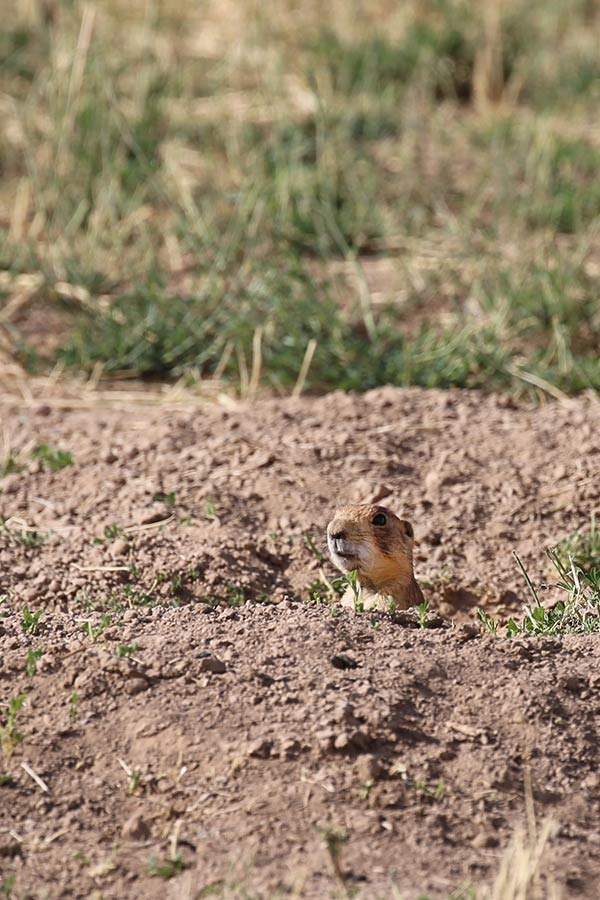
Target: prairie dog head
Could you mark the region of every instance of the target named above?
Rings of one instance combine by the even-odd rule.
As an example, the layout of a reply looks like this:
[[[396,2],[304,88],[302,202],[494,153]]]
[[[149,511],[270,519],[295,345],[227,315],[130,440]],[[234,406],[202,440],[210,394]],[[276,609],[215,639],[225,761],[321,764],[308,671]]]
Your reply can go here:
[[[410,580],[413,576],[413,557],[414,535],[412,526],[408,521],[402,520],[385,506],[366,504],[339,507],[327,528],[328,549],[332,560],[336,567],[346,574],[356,569],[360,583],[375,590],[385,589],[389,585]]]

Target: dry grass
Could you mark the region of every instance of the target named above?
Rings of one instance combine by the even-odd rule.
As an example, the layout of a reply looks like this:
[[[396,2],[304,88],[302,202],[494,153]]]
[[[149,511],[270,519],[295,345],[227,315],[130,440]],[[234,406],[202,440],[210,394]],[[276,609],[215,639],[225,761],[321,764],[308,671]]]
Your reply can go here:
[[[465,0],[319,4],[281,0],[265,11],[259,3],[134,2],[82,3],[30,2],[12,5],[0,34],[0,165],[0,351],[5,382],[15,385],[15,365],[56,381],[56,362],[92,375],[92,382],[137,377],[198,383],[207,379],[251,397],[261,390],[290,391],[369,387],[381,383],[499,387],[539,398],[599,387],[600,322],[594,286],[600,259],[598,238],[600,141],[592,117],[600,79],[595,52],[600,27],[598,11],[582,0],[567,5],[517,0],[479,4]]]

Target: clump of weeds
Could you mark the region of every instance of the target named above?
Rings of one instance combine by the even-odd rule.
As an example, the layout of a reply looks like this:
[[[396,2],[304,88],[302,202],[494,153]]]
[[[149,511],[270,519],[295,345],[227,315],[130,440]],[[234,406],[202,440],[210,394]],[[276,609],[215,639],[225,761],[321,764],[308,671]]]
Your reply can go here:
[[[41,462],[43,466],[53,472],[56,472],[64,468],[73,464],[73,457],[72,452],[50,447],[47,443],[39,443],[31,452],[32,458]]]
[[[519,621],[512,617],[506,622],[506,636],[511,637],[518,635],[555,636],[570,634],[600,633],[600,571],[599,540],[594,518],[589,532],[579,532],[545,551],[553,569],[556,579],[553,587],[562,594],[552,606],[542,604],[538,590],[518,555],[514,554],[515,560],[527,586],[532,601],[524,606],[524,617]],[[501,624],[481,608],[478,615],[485,628],[492,634],[498,634]]]
[[[9,756],[13,751],[24,739],[24,735],[18,730],[17,723],[17,719],[26,699],[26,694],[19,694],[9,700],[3,711],[4,724],[0,726],[0,747],[5,755]]]

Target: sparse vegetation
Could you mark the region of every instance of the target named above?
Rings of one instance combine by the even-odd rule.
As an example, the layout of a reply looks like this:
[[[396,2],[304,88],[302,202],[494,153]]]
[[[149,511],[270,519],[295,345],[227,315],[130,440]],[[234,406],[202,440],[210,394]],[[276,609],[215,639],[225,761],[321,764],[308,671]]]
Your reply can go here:
[[[418,620],[418,624],[420,628],[428,628],[428,612],[430,605],[430,601],[424,599],[423,603],[416,605],[415,609],[417,614]]]
[[[525,580],[533,602],[525,605],[524,616],[520,623],[511,617],[506,624],[506,636],[511,637],[521,634],[544,636],[595,633],[600,632],[600,563],[598,534],[593,516],[589,532],[579,532],[546,551],[557,578],[555,588],[563,593],[563,597],[551,605],[542,605],[538,591],[519,557],[513,554]],[[498,634],[500,623],[480,608],[477,614],[488,631],[493,634]]]
[[[123,528],[117,523],[112,523],[112,524],[105,526],[103,530],[103,536],[95,539],[95,543],[100,543],[111,542],[123,536],[124,534]]]
[[[131,644],[118,644],[115,650],[115,655],[121,658],[130,656],[136,652],[139,648],[138,642],[134,642]]]
[[[530,400],[600,390],[600,132],[598,128],[600,7],[589,1],[357,0],[351,4],[170,2],[7,0],[0,35],[0,378],[7,414],[0,433],[0,553],[4,569],[0,614],[5,690],[0,701],[0,789],[12,815],[1,842],[0,896],[45,896],[64,883],[74,894],[145,895],[144,878],[174,879],[173,893],[249,897],[271,888],[277,896],[407,896],[417,885],[455,900],[553,894],[552,877],[583,897],[596,874],[593,808],[597,779],[594,641],[553,640],[542,650],[528,637],[600,633],[600,535],[595,522],[548,550],[554,584],[539,586],[528,563],[497,579],[510,611],[521,574],[529,592],[524,612],[504,622],[479,609],[481,626],[493,635],[524,636],[527,647],[495,645],[468,626],[434,634],[429,600],[406,613],[391,598],[362,618],[340,608],[345,590],[363,612],[358,573],[334,576],[305,498],[321,513],[335,492],[393,498],[416,521],[418,573],[434,578],[429,596],[461,621],[473,619],[478,562],[513,538],[529,549],[541,514],[547,530],[575,495],[575,513],[594,493],[592,405],[587,396],[558,410],[564,431],[543,411],[511,410],[509,397],[482,399],[488,418],[479,423],[478,398],[417,392],[318,401],[267,405],[266,426],[230,397],[367,389],[382,385],[497,389]],[[530,833],[517,829],[495,886],[452,888],[460,878],[488,880],[516,821],[520,777],[530,779],[525,814]],[[532,425],[528,446],[554,442],[511,481],[524,442],[508,440],[513,418]],[[535,823],[534,801],[560,819],[555,854],[541,858],[553,829]],[[297,586],[310,603],[256,610]],[[472,436],[487,430],[497,443],[479,456]],[[218,404],[188,404],[193,389],[214,393]],[[141,408],[160,395],[168,412],[155,414]],[[110,411],[87,410],[109,394]],[[569,460],[566,433],[579,450]]]
[[[166,493],[162,492],[158,492],[153,495],[152,499],[157,502],[161,502],[170,507],[174,507],[176,502],[176,496],[175,492]]]
[[[9,474],[20,472],[23,467],[19,460],[18,455],[13,451],[11,451],[6,458],[0,465],[0,478],[2,478]]]
[[[579,570],[587,574],[594,569],[600,569],[600,534],[596,522],[596,516],[592,513],[589,530],[579,531],[555,545],[553,554],[564,567],[570,568],[572,563]]]
[[[33,677],[37,671],[37,663],[40,658],[43,654],[43,651],[40,649],[35,650],[31,647],[28,651],[26,659],[26,672],[29,677]]]
[[[73,457],[71,452],[49,447],[46,443],[40,443],[32,451],[31,455],[33,459],[40,460],[43,466],[54,472],[73,464]]]
[[[12,873],[3,874],[0,884],[0,896],[7,898],[11,898],[13,895],[13,891],[16,881],[16,874]]]
[[[24,735],[17,729],[17,719],[26,698],[26,695],[22,693],[8,700],[8,704],[3,709],[3,714],[4,724],[0,726],[0,747],[6,756],[10,756],[16,746],[24,740]]]
[[[348,583],[345,576],[339,576],[328,580],[316,579],[308,586],[307,590],[309,599],[314,602],[329,604],[338,600],[344,592]]]
[[[104,614],[99,623],[93,625],[91,621],[85,622],[82,628],[83,633],[90,638],[95,643],[98,639],[111,624],[112,618],[109,614]]]
[[[212,519],[216,518],[217,514],[217,510],[215,502],[212,497],[208,496],[205,501],[205,514],[208,519]]]
[[[28,549],[39,549],[48,539],[49,535],[41,533],[35,529],[24,527],[14,527],[8,524],[10,520],[3,519],[0,514],[0,538],[4,538],[7,543],[20,545]]]
[[[157,859],[156,857],[151,857],[148,863],[148,874],[154,877],[160,877],[167,880],[172,878],[177,875],[185,869],[187,865],[181,855],[178,854],[172,858]]]
[[[578,1],[565,16],[562,4],[511,2],[500,10],[492,28],[481,3],[406,3],[401,16],[385,3],[358,3],[351,20],[307,9],[303,27],[288,27],[285,5],[269,20],[242,3],[239,52],[200,66],[197,43],[179,41],[180,30],[193,35],[201,26],[186,4],[167,18],[128,8],[127,40],[119,23],[127,8],[120,0],[100,15],[78,3],[62,4],[50,27],[26,17],[15,2],[0,72],[1,94],[7,98],[6,137],[0,144],[7,216],[0,232],[0,309],[18,297],[6,327],[13,355],[33,371],[44,372],[56,363],[105,376],[216,378],[250,397],[262,386],[278,390],[365,389],[379,384],[498,387],[535,396],[600,387],[600,321],[595,288],[600,200],[596,176],[600,152],[593,126],[600,74],[594,38],[599,12]],[[76,59],[80,28],[89,38],[75,87],[64,75],[63,64]],[[41,445],[34,451],[43,464],[58,469],[73,462],[71,454]],[[218,34],[225,21],[212,6],[206,14]],[[45,341],[45,315],[52,315],[56,340]],[[38,316],[40,331],[26,327],[30,314]]]
[[[40,620],[43,615],[43,610],[39,610],[35,612],[30,611],[27,606],[24,606],[22,615],[21,626],[24,631],[29,632],[30,635],[35,635],[37,632]]]

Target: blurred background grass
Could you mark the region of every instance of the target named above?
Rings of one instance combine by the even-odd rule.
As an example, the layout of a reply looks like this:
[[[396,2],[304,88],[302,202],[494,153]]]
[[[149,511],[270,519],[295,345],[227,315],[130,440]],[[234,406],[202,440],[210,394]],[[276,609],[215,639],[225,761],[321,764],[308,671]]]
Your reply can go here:
[[[268,390],[366,389],[380,384],[483,387],[538,397],[600,388],[600,308],[597,291],[600,262],[600,7],[592,0],[336,0],[332,3],[241,0],[111,0],[86,4],[73,0],[5,0],[0,35],[0,355],[37,374],[69,368],[107,378],[219,380],[245,396]]]

